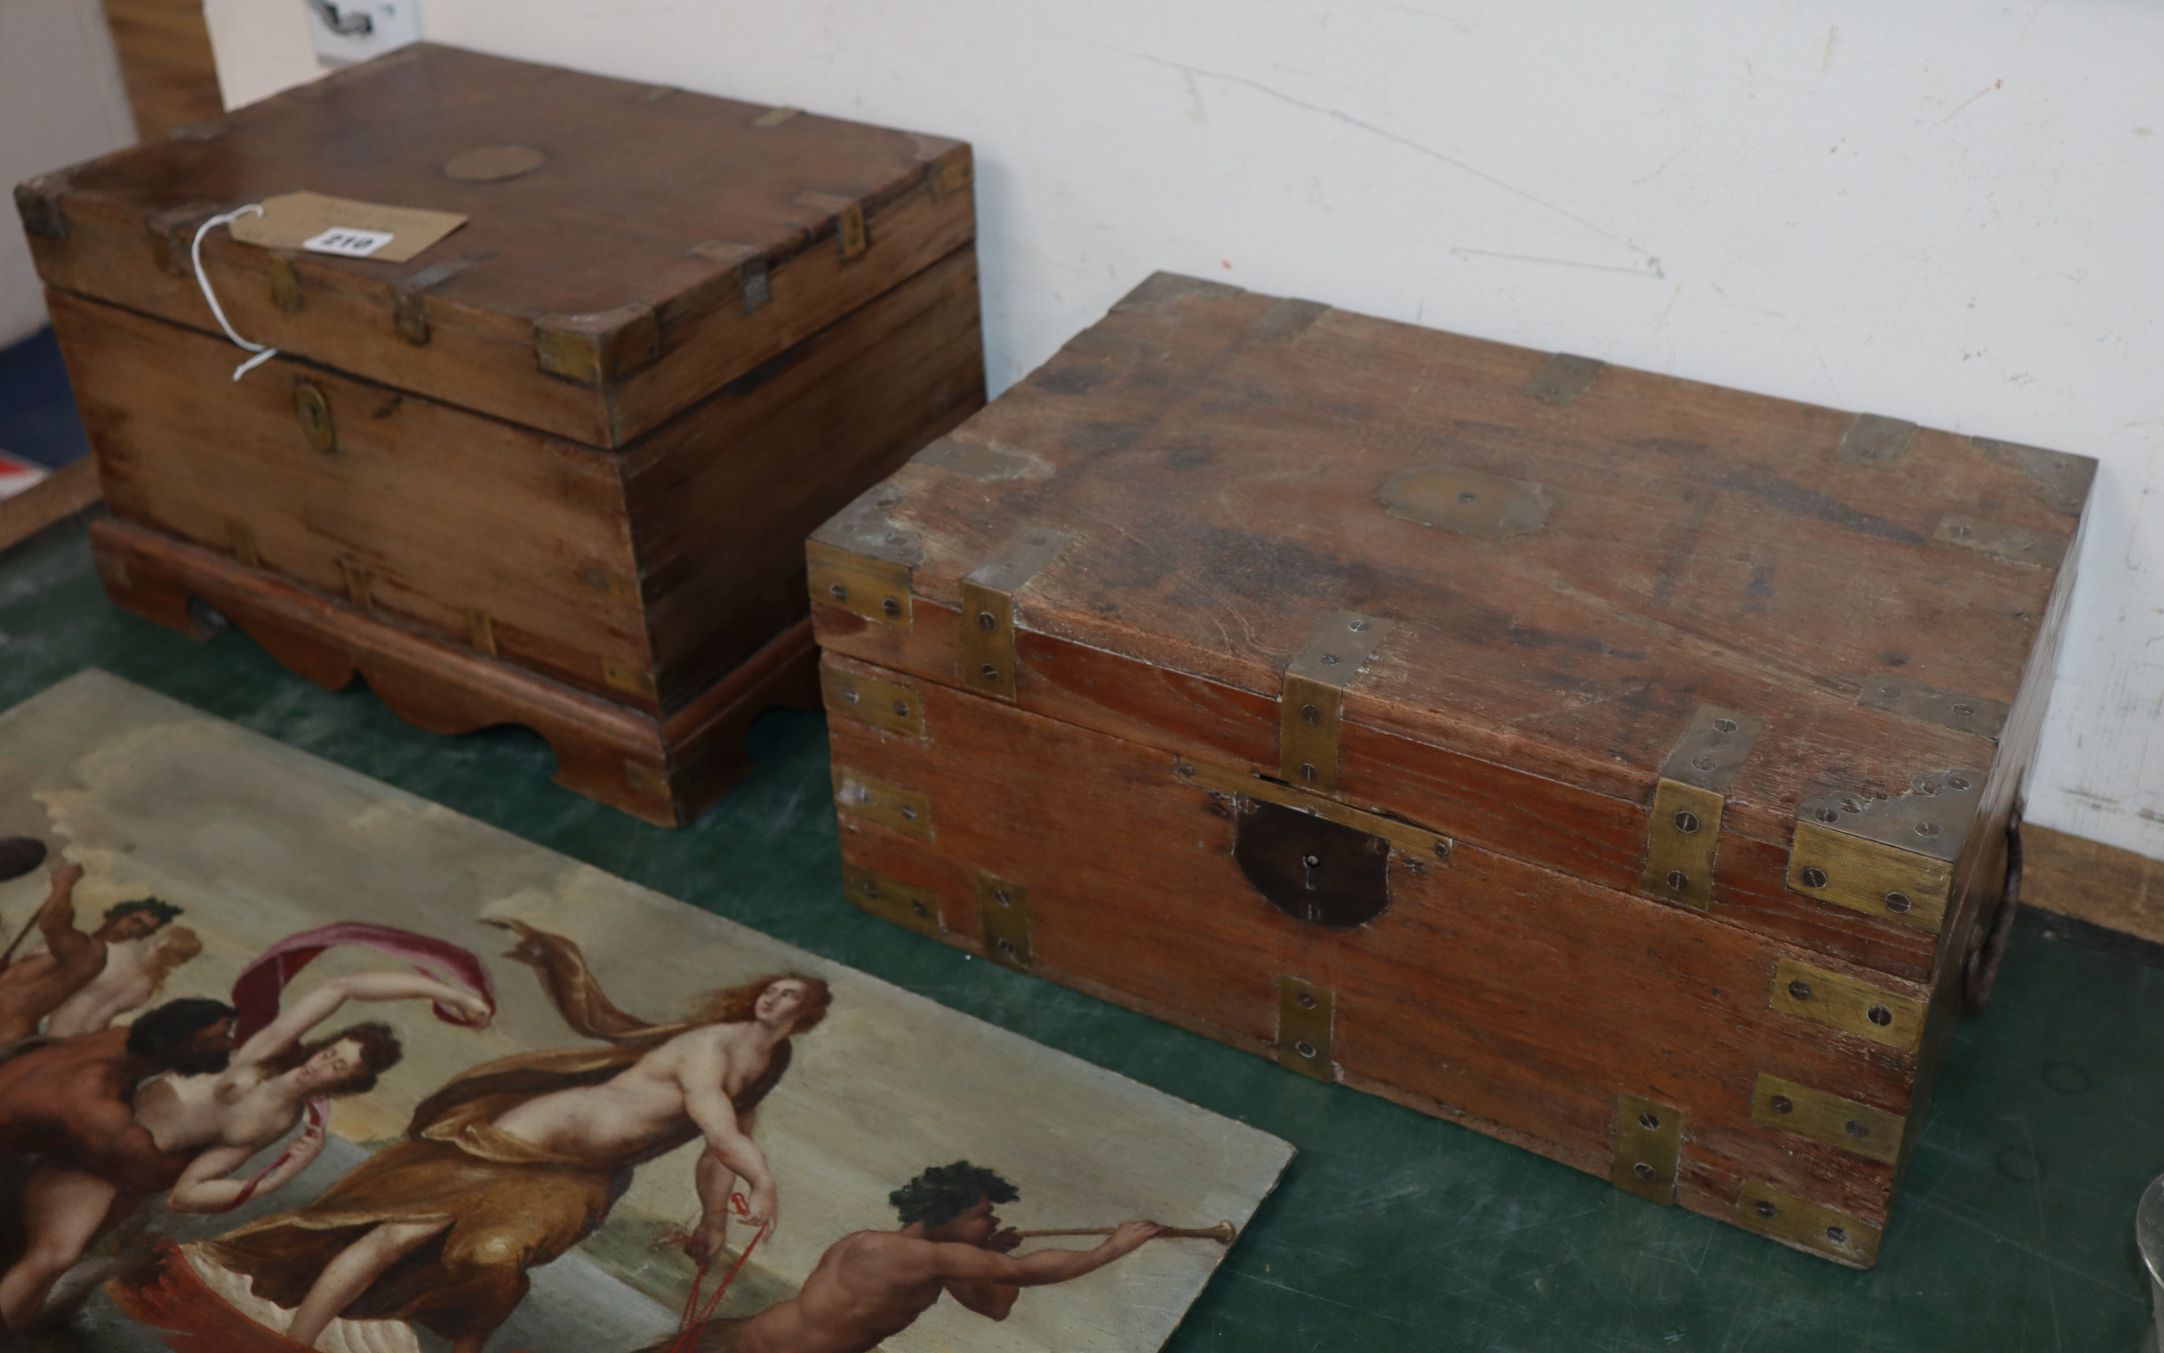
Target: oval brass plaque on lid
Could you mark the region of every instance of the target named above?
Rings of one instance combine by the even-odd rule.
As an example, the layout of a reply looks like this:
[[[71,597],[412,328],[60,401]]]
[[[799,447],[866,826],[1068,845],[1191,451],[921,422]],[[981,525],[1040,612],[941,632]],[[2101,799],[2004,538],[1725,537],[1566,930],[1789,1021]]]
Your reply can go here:
[[[454,179],[471,182],[496,182],[518,177],[539,168],[548,159],[544,152],[534,147],[519,145],[492,145],[473,148],[456,154],[443,164],[443,173]]]

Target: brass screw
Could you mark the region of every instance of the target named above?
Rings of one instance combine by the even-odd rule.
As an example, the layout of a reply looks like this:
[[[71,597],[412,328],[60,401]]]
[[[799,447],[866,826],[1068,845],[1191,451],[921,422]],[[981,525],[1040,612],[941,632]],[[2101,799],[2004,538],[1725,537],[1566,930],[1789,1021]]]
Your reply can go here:
[[[1296,1042],[1294,1048],[1296,1054],[1304,1059],[1314,1060],[1319,1052],[1313,1043],[1303,1039]]]
[[[1311,703],[1302,705],[1300,712],[1303,721],[1312,726],[1319,725],[1320,719],[1320,712],[1317,706]]]
[[[1309,993],[1302,992],[1297,995],[1295,999],[1298,1006],[1303,1009],[1314,1009],[1316,1002],[1314,996]]]
[[[1887,893],[1884,898],[1885,905],[1888,910],[1897,913],[1906,913],[1911,910],[1912,901],[1906,894],[1896,891]]]
[[[1696,816],[1687,810],[1679,810],[1674,816],[1673,820],[1676,827],[1685,834],[1692,834],[1698,831],[1700,824]]]
[[[1778,1114],[1786,1114],[1792,1111],[1793,1103],[1787,1096],[1775,1095],[1768,1100],[1769,1109]]]
[[[1761,1200],[1754,1203],[1754,1210],[1760,1217],[1770,1219],[1776,1215],[1777,1210],[1774,1204],[1769,1201]]]
[[[910,905],[913,913],[920,918],[928,916],[928,909],[922,901],[918,900],[913,900]]]
[[[1806,887],[1816,889],[1824,888],[1828,882],[1828,877],[1822,869],[1813,866],[1805,868],[1801,873],[1800,878]]]
[[[1646,1162],[1641,1161],[1634,1164],[1633,1173],[1642,1180],[1651,1181],[1656,1178],[1657,1172],[1653,1166]]]
[[[858,690],[852,686],[844,692],[844,697],[845,702],[853,705],[859,703],[860,697]]]
[[[890,597],[882,600],[882,612],[889,617],[899,617],[901,610],[900,604],[897,599]]]
[[[1318,771],[1313,763],[1302,763],[1299,769],[1303,779],[1311,781],[1318,779]]]
[[[906,701],[896,700],[892,705],[892,709],[894,714],[901,717],[907,717],[909,713],[909,707]]]
[[[980,667],[981,676],[987,681],[995,681],[999,679],[999,670],[994,664],[986,663]]]
[[[1736,731],[1738,726],[1736,721],[1724,717],[1716,719],[1713,726],[1721,733],[1732,733]]]
[[[846,601],[848,596],[848,589],[844,584],[836,583],[830,586],[829,591],[836,601]]]
[[[1016,948],[1012,940],[1003,937],[997,940],[997,947],[1001,953],[1009,957],[1016,956]]]
[[[1862,1122],[1851,1119],[1844,1124],[1844,1132],[1853,1138],[1861,1139],[1869,1136],[1869,1127]]]
[[[1689,882],[1688,877],[1682,870],[1672,870],[1667,875],[1665,881],[1670,888],[1679,891],[1685,889]]]
[[[1657,1114],[1650,1111],[1643,1111],[1638,1116],[1638,1121],[1642,1128],[1649,1131],[1657,1130],[1660,1126],[1660,1120]]]
[[[991,632],[997,629],[997,620],[995,615],[987,610],[979,610],[977,617],[977,623],[982,631]]]
[[[1919,822],[1914,829],[1917,835],[1929,838],[1940,834],[1941,828],[1936,822]]]
[[[1839,1226],[1829,1226],[1826,1230],[1827,1239],[1836,1245],[1847,1245],[1847,1237],[1844,1229]]]
[[[1813,991],[1809,984],[1801,979],[1791,981],[1788,987],[1789,994],[1795,999],[1802,1001],[1812,999]]]
[[[1881,1005],[1872,1005],[1866,1012],[1868,1020],[1875,1025],[1883,1027],[1889,1025],[1892,1021],[1892,1014],[1887,1008]]]

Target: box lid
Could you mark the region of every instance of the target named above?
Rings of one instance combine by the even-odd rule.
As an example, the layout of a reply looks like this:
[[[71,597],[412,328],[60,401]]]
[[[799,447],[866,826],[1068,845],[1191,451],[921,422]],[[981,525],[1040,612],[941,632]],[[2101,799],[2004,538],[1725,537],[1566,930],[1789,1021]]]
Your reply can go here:
[[[245,107],[227,117],[21,185],[15,197],[46,284],[216,332],[187,260],[197,226],[212,215],[293,191],[465,215],[467,224],[405,263],[247,246],[214,229],[202,249],[211,283],[238,333],[309,360],[594,444],[618,446],[973,240],[969,147],[953,141],[421,44]]]
[[[1024,381],[816,534],[809,549],[816,623],[827,648],[1167,750],[1167,773],[1328,798],[1911,978],[1932,977],[2004,851],[1978,824],[2006,819],[2039,724],[2093,461],[1500,345],[1160,274]]]

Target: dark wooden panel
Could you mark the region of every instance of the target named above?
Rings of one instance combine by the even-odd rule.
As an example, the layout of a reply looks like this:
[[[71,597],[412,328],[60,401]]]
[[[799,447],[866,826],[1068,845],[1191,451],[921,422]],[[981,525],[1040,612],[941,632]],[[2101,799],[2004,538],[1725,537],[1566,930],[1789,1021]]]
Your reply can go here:
[[[164,136],[176,128],[216,119],[225,112],[201,0],[104,0],[104,8],[139,137],[147,141]]]

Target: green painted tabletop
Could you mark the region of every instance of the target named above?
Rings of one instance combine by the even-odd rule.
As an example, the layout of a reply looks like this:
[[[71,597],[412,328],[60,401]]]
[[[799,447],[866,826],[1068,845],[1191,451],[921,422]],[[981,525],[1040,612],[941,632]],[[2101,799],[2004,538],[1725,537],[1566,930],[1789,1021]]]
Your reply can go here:
[[[100,667],[197,707],[1288,1139],[1300,1151],[1289,1173],[1169,1346],[1177,1350],[1446,1350],[1839,1353],[1975,1350],[2129,1353],[2145,1345],[2149,1293],[2131,1233],[2138,1193],[2164,1166],[2164,968],[2031,912],[2019,924],[1993,1006],[1959,1033],[1873,1273],[1853,1273],[1680,1210],[1651,1206],[1594,1179],[1469,1132],[1276,1066],[886,925],[850,908],[841,893],[822,721],[778,711],[754,729],[756,771],[690,829],[663,831],[553,787],[546,746],[516,729],[441,740],[400,723],[361,687],[330,694],[288,674],[238,633],[200,645],[110,607],[100,591],[81,527],[70,523],[0,556],[0,708],[87,667]]]

